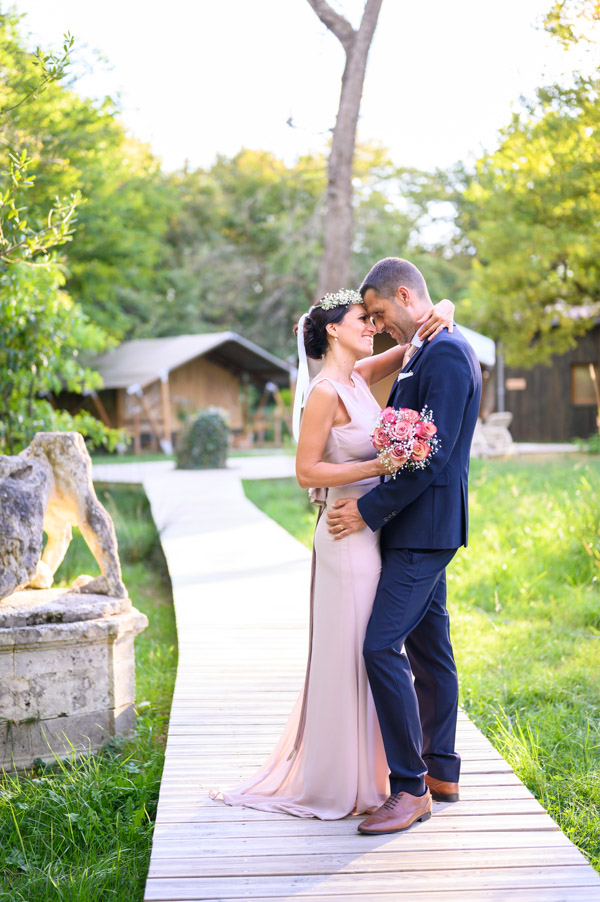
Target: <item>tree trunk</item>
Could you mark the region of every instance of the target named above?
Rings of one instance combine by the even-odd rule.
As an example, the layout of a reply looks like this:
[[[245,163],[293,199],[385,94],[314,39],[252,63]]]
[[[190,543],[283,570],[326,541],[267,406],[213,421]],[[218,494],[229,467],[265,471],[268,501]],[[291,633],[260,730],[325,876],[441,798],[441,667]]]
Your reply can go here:
[[[352,170],[357,126],[368,55],[383,0],[366,0],[360,27],[356,32],[347,20],[333,10],[325,0],[307,0],[324,25],[340,40],[346,54],[346,62],[342,79],[341,95],[328,164],[328,180],[324,243],[324,249],[319,278],[318,296],[348,286],[353,233],[352,182]]]

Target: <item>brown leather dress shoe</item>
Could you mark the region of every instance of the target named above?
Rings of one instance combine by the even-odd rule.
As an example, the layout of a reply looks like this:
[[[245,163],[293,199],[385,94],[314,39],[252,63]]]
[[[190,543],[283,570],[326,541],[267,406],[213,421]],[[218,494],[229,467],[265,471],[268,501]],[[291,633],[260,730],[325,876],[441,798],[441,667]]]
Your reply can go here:
[[[459,801],[459,782],[454,782],[442,781],[432,777],[428,773],[425,776],[425,782],[431,792],[433,800],[443,802],[454,802]]]
[[[393,833],[405,830],[416,821],[425,821],[431,817],[432,803],[430,792],[427,788],[425,794],[419,797],[405,792],[401,792],[390,795],[384,804],[372,815],[360,823],[358,831],[365,834],[382,834]]]

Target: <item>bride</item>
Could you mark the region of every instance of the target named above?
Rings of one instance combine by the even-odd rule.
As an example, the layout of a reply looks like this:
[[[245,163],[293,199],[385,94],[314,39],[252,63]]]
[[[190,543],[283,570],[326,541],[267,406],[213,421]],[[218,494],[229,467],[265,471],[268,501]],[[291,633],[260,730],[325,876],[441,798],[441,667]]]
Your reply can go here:
[[[378,534],[364,528],[336,542],[327,530],[326,518],[319,515],[314,540],[311,603],[311,637],[305,687],[297,701],[278,744],[266,762],[249,781],[225,792],[211,792],[211,797],[235,805],[305,817],[332,819],[375,811],[389,795],[387,761],[362,655],[362,646],[381,569]],[[298,341],[301,372],[307,357],[323,361],[322,369],[308,387],[297,449],[296,469],[299,486],[313,489],[324,505],[332,505],[338,498],[359,497],[371,489],[386,471],[371,445],[370,432],[380,409],[369,387],[400,369],[406,346],[401,345],[373,357],[373,337],[376,332],[357,291],[343,290],[320,299],[298,323]],[[452,329],[453,303],[441,300],[420,330],[420,338],[431,338],[445,327]],[[299,373],[297,396],[304,394]]]

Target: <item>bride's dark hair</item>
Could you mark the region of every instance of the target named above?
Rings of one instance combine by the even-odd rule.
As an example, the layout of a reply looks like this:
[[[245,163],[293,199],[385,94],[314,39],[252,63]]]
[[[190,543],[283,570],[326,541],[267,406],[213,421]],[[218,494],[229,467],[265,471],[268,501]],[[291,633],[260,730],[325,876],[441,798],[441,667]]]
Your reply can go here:
[[[328,348],[328,334],[326,328],[327,324],[341,322],[352,304],[340,305],[328,310],[324,310],[316,304],[305,318],[303,328],[304,340],[307,357],[314,359],[321,359]],[[294,334],[297,334],[298,323],[294,327]]]

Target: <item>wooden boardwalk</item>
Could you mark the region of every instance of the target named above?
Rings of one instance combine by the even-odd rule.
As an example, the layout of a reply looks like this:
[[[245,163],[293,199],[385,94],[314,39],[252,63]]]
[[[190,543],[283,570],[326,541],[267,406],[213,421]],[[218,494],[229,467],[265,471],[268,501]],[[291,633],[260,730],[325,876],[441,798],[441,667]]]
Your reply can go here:
[[[179,663],[149,875],[145,895],[146,902],[250,899],[275,901],[305,896],[312,902],[415,898],[421,902],[516,900],[543,902],[600,899],[600,878],[514,774],[511,769],[463,713],[460,718],[457,746],[463,757],[460,803],[434,803],[434,818],[398,836],[368,837],[356,833],[357,818],[325,822],[226,806],[208,799],[208,789],[231,786],[253,773],[273,748],[302,684],[306,659],[309,557],[307,550],[252,506],[243,495],[238,475],[283,475],[291,463],[268,461],[265,474],[251,460],[238,472],[177,472],[146,465],[134,475],[126,466],[97,468],[94,478],[144,482],[161,536],[173,583],[179,642]]]

